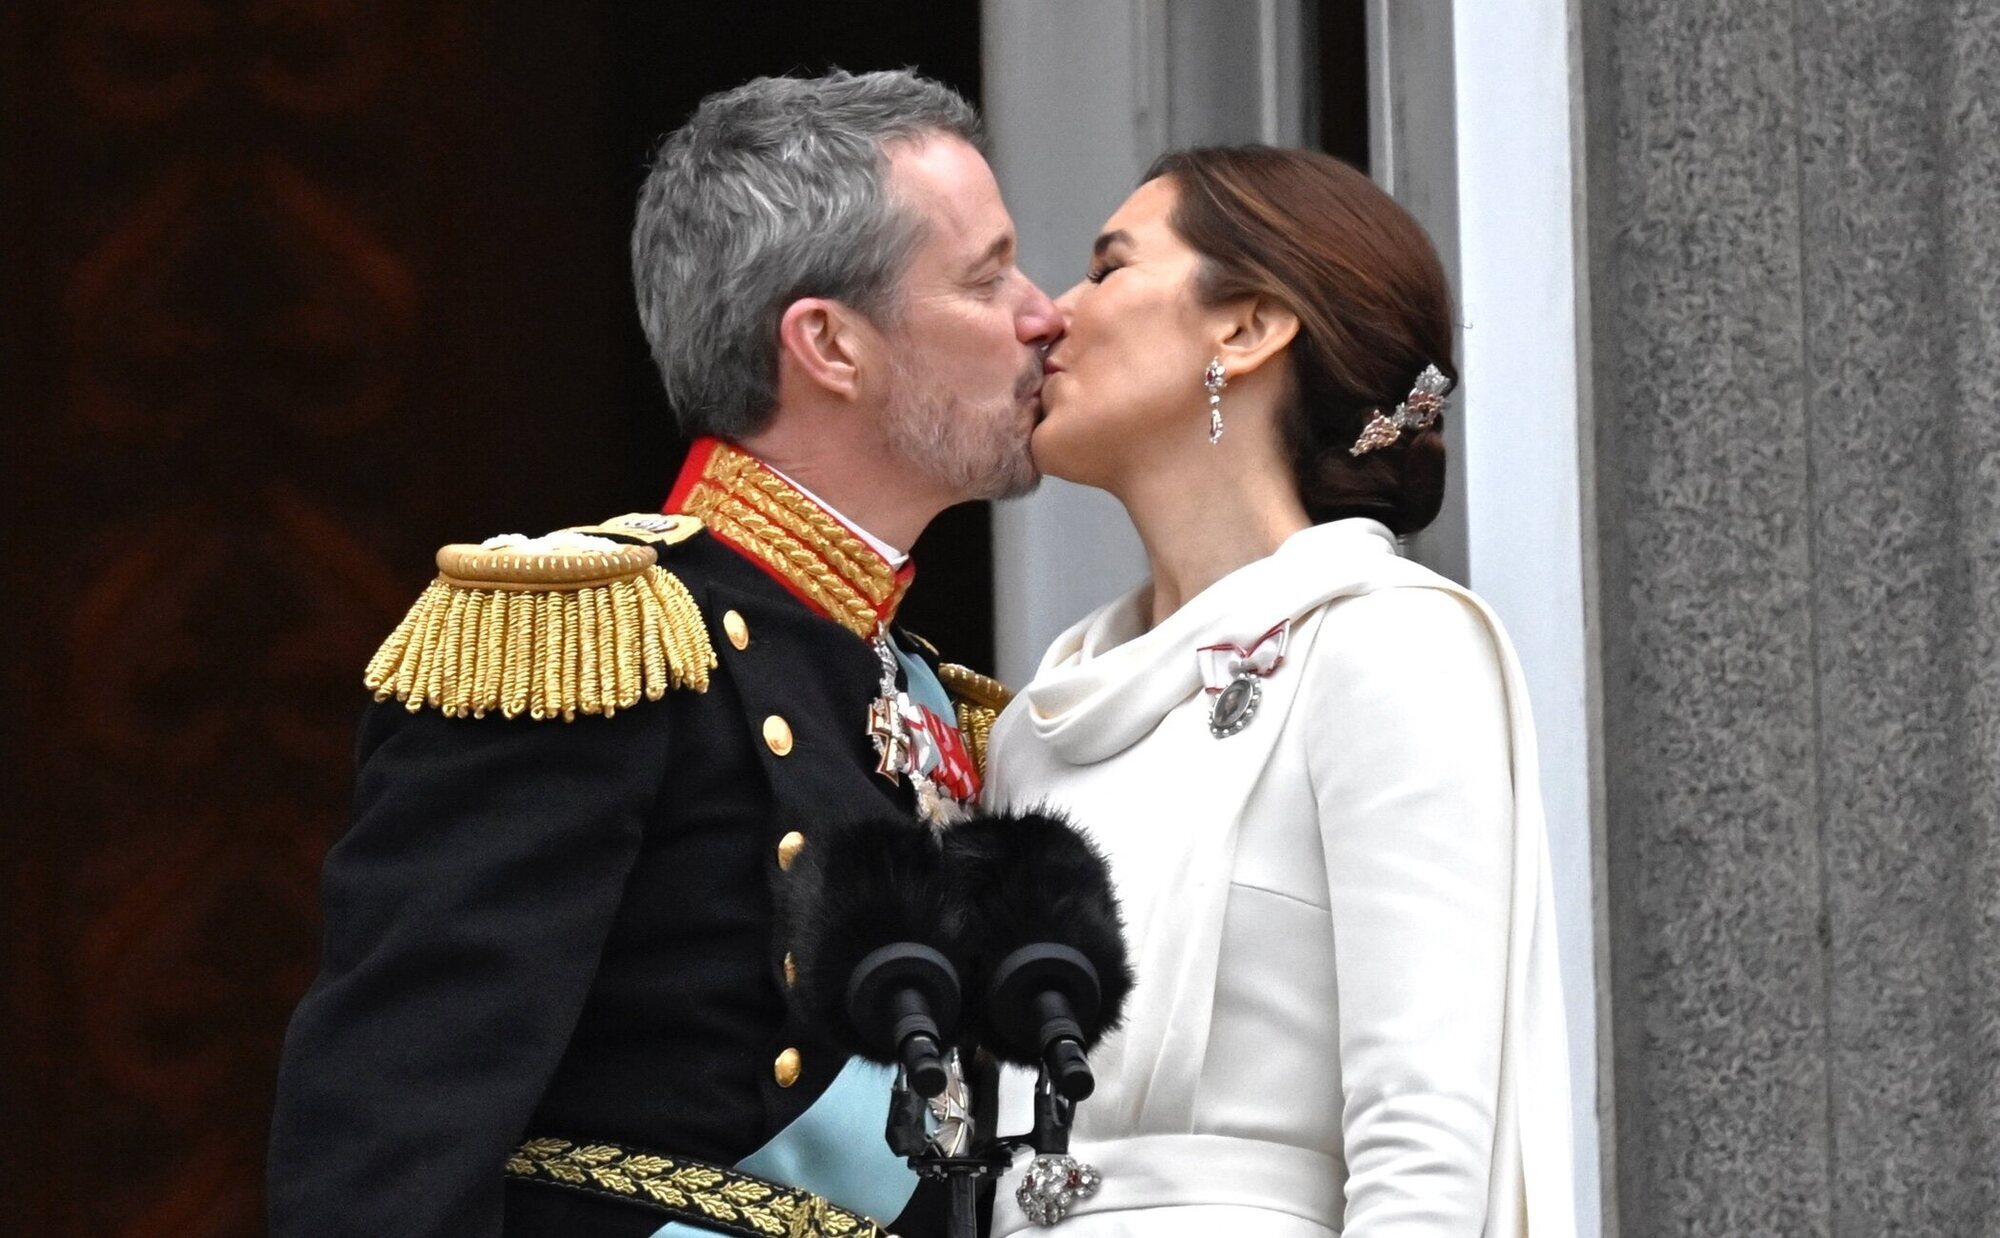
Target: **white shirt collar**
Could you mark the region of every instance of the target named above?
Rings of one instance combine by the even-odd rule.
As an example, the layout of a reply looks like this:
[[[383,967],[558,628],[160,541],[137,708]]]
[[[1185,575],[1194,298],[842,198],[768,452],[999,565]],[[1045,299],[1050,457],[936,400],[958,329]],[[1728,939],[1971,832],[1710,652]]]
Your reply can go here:
[[[860,538],[887,561],[892,569],[899,570],[910,560],[908,553],[896,549],[843,515],[840,511],[793,478],[765,462],[766,466],[806,497],[826,511]]]

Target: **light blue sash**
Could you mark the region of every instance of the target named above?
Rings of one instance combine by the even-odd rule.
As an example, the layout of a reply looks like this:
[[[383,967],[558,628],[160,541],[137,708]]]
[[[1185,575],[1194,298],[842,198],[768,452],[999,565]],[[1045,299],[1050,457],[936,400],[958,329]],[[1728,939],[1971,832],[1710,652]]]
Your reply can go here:
[[[904,1211],[919,1181],[904,1159],[891,1152],[884,1137],[895,1071],[891,1068],[853,1057],[813,1106],[735,1168],[774,1182],[801,1187],[886,1225]],[[714,1231],[675,1220],[655,1231],[651,1238],[712,1238]]]

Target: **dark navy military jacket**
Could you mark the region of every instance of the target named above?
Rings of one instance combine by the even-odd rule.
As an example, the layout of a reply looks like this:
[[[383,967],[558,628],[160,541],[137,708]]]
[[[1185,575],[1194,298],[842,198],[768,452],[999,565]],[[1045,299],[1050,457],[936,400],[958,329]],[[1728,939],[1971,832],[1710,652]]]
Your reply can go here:
[[[864,726],[881,670],[870,644],[812,607],[739,550],[704,531],[661,556],[697,601],[720,659],[706,691],[676,690],[608,717],[558,721],[454,718],[388,701],[369,708],[360,727],[354,820],[325,863],[323,967],[287,1033],[270,1148],[270,1221],[276,1237],[647,1236],[665,1219],[638,1206],[502,1177],[505,1158],[527,1136],[610,1142],[732,1165],[781,1135],[826,1093],[847,1062],[787,1010],[785,944],[772,916],[782,842],[831,818],[912,810],[911,784],[883,778]],[[900,1217],[877,1217],[906,1238],[942,1232],[943,1201],[924,1185]],[[776,718],[791,740],[782,756],[770,740]],[[878,1128],[853,1130],[852,1141],[881,1141]]]

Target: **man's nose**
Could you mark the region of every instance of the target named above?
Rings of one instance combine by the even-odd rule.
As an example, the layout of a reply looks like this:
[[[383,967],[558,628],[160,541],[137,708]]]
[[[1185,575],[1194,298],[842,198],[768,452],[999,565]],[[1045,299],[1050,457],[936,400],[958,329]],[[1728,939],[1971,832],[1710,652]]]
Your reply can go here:
[[[1017,336],[1023,344],[1050,345],[1063,334],[1065,317],[1054,302],[1032,281],[1028,281],[1029,296],[1016,318]]]

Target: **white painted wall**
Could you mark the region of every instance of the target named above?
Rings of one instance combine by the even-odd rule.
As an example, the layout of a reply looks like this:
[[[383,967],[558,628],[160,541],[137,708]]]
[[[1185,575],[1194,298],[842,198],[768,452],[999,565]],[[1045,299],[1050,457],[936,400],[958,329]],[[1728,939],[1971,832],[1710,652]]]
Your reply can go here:
[[[1598,821],[1594,636],[1585,602],[1594,534],[1584,523],[1589,482],[1580,326],[1586,320],[1581,261],[1573,0],[1519,0],[1507,5],[1443,0],[1370,0],[1371,43],[1388,76],[1373,93],[1385,124],[1377,137],[1391,189],[1424,220],[1460,277],[1465,389],[1452,432],[1458,491],[1447,525],[1414,547],[1418,556],[1477,588],[1505,619],[1523,658],[1540,730],[1575,1078],[1578,1200],[1584,1238],[1600,1237],[1598,992],[1593,824]],[[1261,140],[1296,144],[1303,137],[1298,0],[988,0],[984,10],[986,107],[997,172],[1021,234],[1024,270],[1054,295],[1082,274],[1089,240],[1155,155],[1172,144]],[[1010,683],[1026,682],[1049,641],[1079,616],[1143,578],[1143,556],[1121,508],[1103,495],[1053,481],[1031,499],[998,506],[995,517],[998,672]]]
[[[1088,267],[1090,241],[1166,143],[1164,12],[1148,0],[991,0],[983,9],[984,111],[991,138],[992,163],[1018,230],[1022,270],[1053,297],[1074,284]],[[1145,578],[1144,554],[1121,505],[1104,493],[1050,479],[1030,498],[997,504],[993,512],[997,675],[1016,686],[1030,679],[1043,651],[1071,622]]]
[[[1024,271],[1053,296],[1072,285],[1087,268],[1089,242],[1156,156],[1172,146],[1255,141],[1296,144],[1303,138],[1305,76],[1300,0],[988,0],[983,11],[985,106],[996,173],[1018,227]],[[1050,479],[1032,498],[997,505],[994,517],[997,672],[1006,683],[1026,683],[1053,638],[1085,613],[1145,579],[1144,555],[1121,507],[1100,493]]]
[[[1519,0],[1503,5],[1467,1],[1453,6],[1459,263],[1461,278],[1465,434],[1458,475],[1465,492],[1469,583],[1502,617],[1517,647],[1528,679],[1537,724],[1557,901],[1558,931],[1574,1076],[1578,1208],[1586,1238],[1602,1234],[1599,1140],[1599,996],[1596,823],[1601,819],[1593,612],[1594,532],[1584,521],[1590,476],[1582,327],[1588,321],[1582,237],[1578,46],[1570,0]]]

